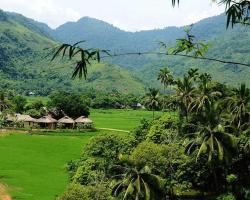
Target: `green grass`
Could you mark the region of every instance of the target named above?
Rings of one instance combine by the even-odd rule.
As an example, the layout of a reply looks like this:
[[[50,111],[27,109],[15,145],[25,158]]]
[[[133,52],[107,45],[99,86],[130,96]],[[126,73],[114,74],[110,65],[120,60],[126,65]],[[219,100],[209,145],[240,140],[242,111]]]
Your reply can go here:
[[[98,134],[106,133],[103,131],[95,131],[97,132],[78,133],[62,132],[64,133],[56,132],[43,133],[43,135],[12,134],[4,137],[0,137],[0,181],[10,186],[10,193],[15,199],[28,200],[50,200],[54,199],[56,195],[62,194],[69,182],[68,174],[65,168],[66,164],[71,160],[79,159],[84,145],[88,142],[90,138]],[[91,110],[91,116],[97,128],[108,128],[115,129],[130,130],[139,125],[141,118],[152,119],[152,112],[148,111],[140,110]],[[161,116],[162,112],[156,112],[156,116]],[[119,133],[123,135],[127,133]]]
[[[36,96],[26,96],[25,98],[27,99],[27,103],[30,104],[34,102],[34,101],[38,101],[39,100],[43,102],[45,104],[48,102],[49,98],[48,97]]]
[[[79,158],[83,147],[89,140],[93,136],[101,132],[94,132],[92,133],[83,133],[82,136],[77,135],[75,136],[70,136],[66,133],[61,135],[57,134],[49,135],[29,135],[15,134],[3,137],[0,137],[0,172],[1,182],[3,182],[10,186],[10,192],[14,199],[31,200],[51,200],[55,198],[55,195],[61,194],[64,190],[68,183],[68,175],[65,166],[68,161]]]
[[[100,109],[93,109],[89,112],[91,113],[90,117],[94,122],[96,128],[108,128],[126,130],[131,130],[138,126],[140,122],[143,118],[148,119],[153,119],[153,115],[152,111],[140,110],[120,110],[110,109],[106,110]],[[161,116],[163,112],[155,112],[155,116]]]

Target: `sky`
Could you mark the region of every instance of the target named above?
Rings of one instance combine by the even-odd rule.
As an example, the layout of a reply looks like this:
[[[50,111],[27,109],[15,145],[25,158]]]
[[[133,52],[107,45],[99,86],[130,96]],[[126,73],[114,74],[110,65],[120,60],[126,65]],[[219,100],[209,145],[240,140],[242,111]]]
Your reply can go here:
[[[47,24],[51,27],[55,28],[69,21],[76,21],[83,17],[87,16],[102,20],[112,24],[124,30],[131,31],[147,30],[152,29],[163,28],[169,26],[180,26],[192,24],[202,19],[222,13],[224,11],[224,7],[211,2],[211,0],[181,0],[181,3],[179,7],[173,8],[170,0],[0,0],[0,8],[6,11],[11,11],[19,13],[25,16]]]

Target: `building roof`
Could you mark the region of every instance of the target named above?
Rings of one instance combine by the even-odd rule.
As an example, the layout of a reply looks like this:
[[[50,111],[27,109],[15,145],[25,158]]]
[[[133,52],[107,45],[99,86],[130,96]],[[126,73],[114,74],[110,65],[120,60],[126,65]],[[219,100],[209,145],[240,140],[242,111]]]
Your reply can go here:
[[[12,114],[8,114],[7,117],[7,121],[15,121],[30,122],[36,122],[36,119],[33,118],[29,115],[16,114],[10,115]]]
[[[44,116],[42,117],[37,120],[36,121],[36,122],[41,123],[45,123],[50,124],[51,123],[55,123],[58,121],[50,116]]]
[[[74,124],[75,122],[73,119],[67,116],[64,117],[58,120],[58,123],[69,124]]]
[[[7,114],[6,119],[8,121],[12,121],[10,122],[16,121],[16,115],[14,114]]]
[[[17,117],[17,121],[30,122],[36,122],[36,119],[35,119],[28,115],[24,115],[18,114]]]
[[[84,116],[82,116],[78,118],[74,121],[77,123],[92,123],[94,122],[90,119]]]

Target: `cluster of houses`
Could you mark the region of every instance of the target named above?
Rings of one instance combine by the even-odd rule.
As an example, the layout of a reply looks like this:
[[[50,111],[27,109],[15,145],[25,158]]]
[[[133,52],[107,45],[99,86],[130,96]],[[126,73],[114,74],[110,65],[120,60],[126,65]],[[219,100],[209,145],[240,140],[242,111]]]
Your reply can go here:
[[[51,115],[44,116],[38,119],[36,119],[28,115],[16,114],[12,115],[7,115],[6,119],[7,123],[13,123],[17,122],[21,124],[21,127],[25,128],[29,128],[38,127],[48,129],[56,129],[57,127],[73,129],[75,127],[83,126],[87,127],[91,127],[93,123],[93,121],[86,117],[82,116],[76,119],[75,120],[67,116],[64,117],[58,120],[55,119],[50,116]]]

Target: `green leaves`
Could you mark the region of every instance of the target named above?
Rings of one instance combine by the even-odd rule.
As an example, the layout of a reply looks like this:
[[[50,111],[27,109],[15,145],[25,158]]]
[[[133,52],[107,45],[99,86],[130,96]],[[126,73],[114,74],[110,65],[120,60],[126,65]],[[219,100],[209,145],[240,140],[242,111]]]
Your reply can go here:
[[[227,22],[227,26],[228,28],[231,23],[232,28],[235,24],[240,23],[248,25],[249,25],[248,23],[250,19],[250,1],[246,0],[240,0],[236,1],[228,0],[223,0],[223,1],[226,5]]]
[[[231,23],[232,28],[235,24],[240,23],[247,25],[250,25],[250,1],[248,0],[221,0],[220,2],[219,0],[219,4],[225,4],[226,8],[227,20],[227,26],[228,28]],[[172,5],[175,6],[181,2],[178,0],[172,0]],[[213,0],[213,2],[217,2],[216,0]]]
[[[195,36],[190,33],[192,29],[192,26],[191,26],[185,29],[186,36],[187,37],[178,39],[177,38],[175,47],[169,49],[167,53],[176,55],[180,53],[184,53],[187,55],[192,55],[195,57],[199,57],[197,56],[204,57],[204,55],[208,49],[209,47],[209,45],[203,42],[199,41],[195,41]]]
[[[81,78],[84,76],[85,80],[87,78],[88,66],[91,65],[91,62],[94,61],[100,62],[101,58],[101,54],[110,55],[108,50],[92,49],[84,49],[78,46],[80,44],[86,42],[84,41],[80,41],[72,45],[68,44],[63,44],[56,48],[51,60],[53,61],[57,57],[61,55],[62,55],[62,60],[64,57],[68,57],[70,61],[71,60],[75,58],[80,60],[76,61],[76,65],[73,73],[72,76],[73,79],[77,77]]]
[[[152,199],[157,199],[159,198],[156,198],[161,196],[163,191],[163,184],[162,180],[159,176],[152,174],[150,169],[146,166],[138,170],[137,167],[133,166],[133,164],[129,165],[131,166],[121,167],[126,172],[122,172],[121,177],[123,177],[123,179],[118,182],[113,188],[112,194],[115,196],[119,196],[124,190],[123,200],[131,199],[132,198],[136,200],[143,199],[148,200]]]

